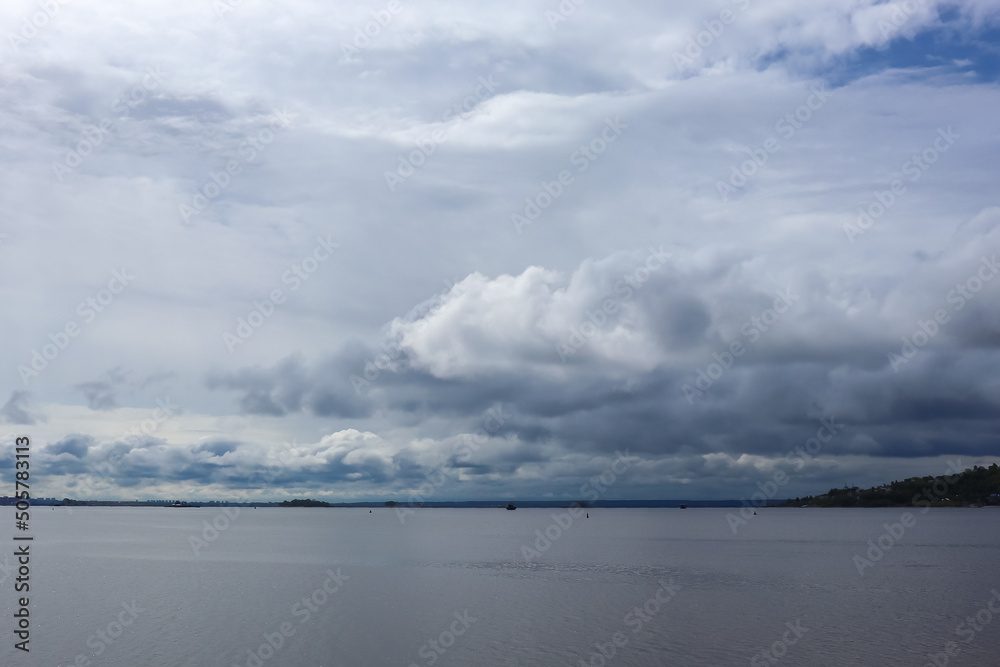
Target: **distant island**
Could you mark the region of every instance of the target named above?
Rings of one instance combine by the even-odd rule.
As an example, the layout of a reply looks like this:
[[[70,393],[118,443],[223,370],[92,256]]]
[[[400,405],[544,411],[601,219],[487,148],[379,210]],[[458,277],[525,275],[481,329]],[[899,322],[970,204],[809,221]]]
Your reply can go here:
[[[293,499],[295,500],[281,502],[278,506],[281,507],[333,507],[330,503],[324,501],[320,501],[309,499]]]
[[[988,468],[977,466],[952,475],[913,477],[866,489],[845,486],[839,489],[831,489],[823,495],[789,499],[785,505],[789,507],[889,507],[906,506],[929,507],[981,507],[989,505],[1000,505],[1000,467],[995,463]]]

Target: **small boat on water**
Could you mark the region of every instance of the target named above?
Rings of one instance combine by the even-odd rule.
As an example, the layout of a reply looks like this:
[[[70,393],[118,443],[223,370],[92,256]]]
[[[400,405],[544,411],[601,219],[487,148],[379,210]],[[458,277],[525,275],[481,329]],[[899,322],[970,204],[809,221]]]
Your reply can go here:
[[[509,504],[506,506],[506,510],[515,510],[517,509],[515,505],[511,504]]]
[[[679,509],[687,509],[687,508],[686,504],[680,504],[679,507]]]
[[[171,507],[192,508],[197,508],[202,507],[199,505],[186,503],[186,502],[177,501],[172,504],[166,505],[166,507]]]

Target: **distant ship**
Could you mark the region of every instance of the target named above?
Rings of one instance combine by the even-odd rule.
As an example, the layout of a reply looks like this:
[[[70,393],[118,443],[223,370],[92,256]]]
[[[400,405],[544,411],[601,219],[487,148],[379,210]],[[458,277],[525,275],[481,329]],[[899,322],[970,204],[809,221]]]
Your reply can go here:
[[[506,506],[506,510],[515,510],[517,509],[515,505],[511,504],[509,504]]]
[[[680,504],[679,507],[679,509],[687,509],[687,508],[686,504]]]
[[[177,501],[172,504],[166,505],[166,507],[172,507],[193,508],[197,508],[202,507],[199,505],[186,503],[186,502]]]

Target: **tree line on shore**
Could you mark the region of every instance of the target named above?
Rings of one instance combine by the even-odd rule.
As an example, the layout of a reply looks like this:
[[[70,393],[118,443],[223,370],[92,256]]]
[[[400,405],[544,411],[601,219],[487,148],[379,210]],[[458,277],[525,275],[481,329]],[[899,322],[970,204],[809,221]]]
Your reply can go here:
[[[959,507],[1000,505],[1000,467],[994,462],[990,467],[976,466],[952,475],[913,477],[866,489],[847,486],[831,489],[825,494],[792,499],[787,502],[787,506],[844,507],[877,507],[910,506]]]

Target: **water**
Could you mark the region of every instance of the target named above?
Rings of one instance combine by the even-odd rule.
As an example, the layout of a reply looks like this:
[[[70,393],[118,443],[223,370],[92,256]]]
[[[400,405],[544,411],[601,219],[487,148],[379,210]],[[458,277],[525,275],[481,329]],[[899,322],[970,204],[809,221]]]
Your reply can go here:
[[[402,525],[392,509],[243,509],[231,522],[220,509],[110,508],[37,508],[32,511],[30,655],[13,649],[14,572],[2,584],[1,665],[119,665],[128,667],[286,665],[317,667],[392,665],[603,665],[596,643],[605,647],[607,665],[771,665],[760,653],[764,649],[781,665],[924,665],[951,640],[961,648],[949,665],[1000,665],[1000,615],[975,631],[955,632],[962,620],[987,608],[991,589],[1000,590],[1000,511],[956,509],[913,513],[916,521],[861,577],[855,561],[905,510],[762,510],[734,535],[722,509],[600,509],[555,529],[551,510],[417,509]],[[546,529],[558,538],[529,562],[523,554]],[[0,525],[13,526],[13,508],[2,508]],[[208,539],[195,557],[191,536]],[[228,528],[204,535],[204,521]]]

